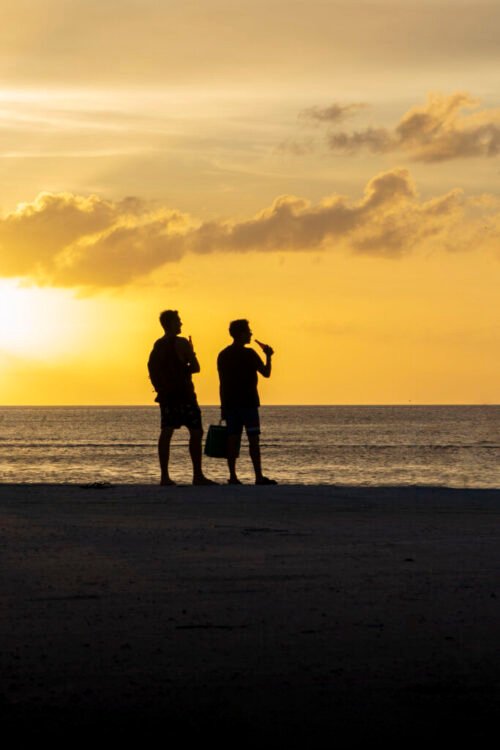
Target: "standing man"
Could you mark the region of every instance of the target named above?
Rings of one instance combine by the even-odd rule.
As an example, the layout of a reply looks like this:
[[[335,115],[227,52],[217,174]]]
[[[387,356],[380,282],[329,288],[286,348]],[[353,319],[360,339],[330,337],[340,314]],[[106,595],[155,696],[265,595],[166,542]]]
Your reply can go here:
[[[228,430],[228,464],[230,475],[228,484],[241,484],[236,473],[236,461],[243,427],[245,427],[249,445],[249,451],[255,474],[255,483],[259,485],[273,485],[277,482],[264,476],[261,467],[260,443],[259,439],[260,431],[259,413],[258,408],[260,404],[257,388],[258,373],[267,378],[271,375],[271,359],[274,352],[270,346],[257,342],[265,354],[266,360],[265,364],[253,349],[247,347],[253,337],[247,319],[240,319],[230,322],[229,332],[234,342],[219,353],[217,362],[220,382],[221,416],[226,422]]]
[[[161,412],[161,430],[158,445],[158,450],[161,473],[161,485],[175,485],[169,474],[169,464],[170,444],[173,431],[184,425],[188,428],[190,434],[189,449],[193,467],[193,485],[212,485],[216,483],[203,476],[202,467],[202,428],[201,413],[192,381],[192,374],[200,372],[200,365],[194,352],[191,340],[179,336],[182,326],[177,310],[165,310],[160,315],[159,321],[165,332],[164,336],[155,342],[148,361],[148,369],[151,381],[157,393],[156,400],[159,404]]]

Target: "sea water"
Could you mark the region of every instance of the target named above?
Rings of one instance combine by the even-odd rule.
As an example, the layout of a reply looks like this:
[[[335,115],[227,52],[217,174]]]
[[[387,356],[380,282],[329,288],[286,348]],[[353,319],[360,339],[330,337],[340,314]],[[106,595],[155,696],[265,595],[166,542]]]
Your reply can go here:
[[[283,484],[400,485],[429,485],[484,488],[500,486],[500,406],[263,406],[261,410],[263,472]],[[159,425],[159,408],[143,407],[0,407],[0,482],[73,483],[106,482],[117,483],[158,483],[157,444]],[[171,450],[171,475],[178,482],[189,483],[191,474],[188,450],[188,431],[184,427],[174,433]],[[227,468],[224,460],[205,458],[205,473],[214,480],[226,481]],[[244,437],[238,469],[241,480],[251,482],[253,476]],[[205,429],[219,420],[219,408],[207,406],[202,408]]]

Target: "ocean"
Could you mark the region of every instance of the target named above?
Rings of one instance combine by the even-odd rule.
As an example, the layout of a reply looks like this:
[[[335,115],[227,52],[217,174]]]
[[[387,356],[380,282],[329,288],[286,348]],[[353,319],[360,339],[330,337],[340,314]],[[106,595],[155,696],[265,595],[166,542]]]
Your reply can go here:
[[[263,406],[261,412],[263,469],[267,475],[287,484],[404,485],[428,485],[483,488],[500,487],[500,406]],[[97,482],[126,483],[157,483],[159,477],[156,449],[159,426],[159,409],[150,407],[0,407],[0,481],[7,483],[82,483]],[[191,472],[187,446],[189,432],[184,428],[174,433],[171,451],[171,475],[179,483],[189,482]],[[227,471],[225,460],[205,458],[204,469],[207,476],[220,481],[226,481]],[[252,482],[252,472],[244,437],[237,471],[243,481]],[[205,429],[219,420],[219,408],[207,406],[202,408]]]

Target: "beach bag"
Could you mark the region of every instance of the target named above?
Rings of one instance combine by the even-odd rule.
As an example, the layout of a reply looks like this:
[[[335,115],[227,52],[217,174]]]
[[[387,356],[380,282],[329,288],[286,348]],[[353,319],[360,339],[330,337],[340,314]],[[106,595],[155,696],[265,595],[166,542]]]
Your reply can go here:
[[[227,426],[222,424],[209,426],[206,438],[204,451],[207,456],[215,458],[227,458],[227,443],[228,437]],[[237,457],[239,454],[239,444],[238,446]]]

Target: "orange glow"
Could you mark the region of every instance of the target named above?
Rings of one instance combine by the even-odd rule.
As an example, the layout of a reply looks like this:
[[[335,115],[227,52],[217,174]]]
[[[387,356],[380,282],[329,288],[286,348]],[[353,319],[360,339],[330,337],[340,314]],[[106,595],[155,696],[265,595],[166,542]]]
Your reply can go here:
[[[392,24],[381,23],[380,3],[363,2],[363,13],[345,3],[290,3],[284,24],[282,0],[237,4],[208,0],[195,13],[191,3],[124,3],[87,0],[61,22],[51,0],[26,13],[23,3],[10,3],[0,29],[0,45],[10,65],[3,76],[0,97],[2,140],[0,148],[0,399],[3,404],[145,404],[153,401],[145,365],[151,344],[161,333],[156,317],[166,307],[180,309],[186,335],[191,333],[203,368],[195,381],[201,403],[218,403],[216,355],[228,342],[227,325],[233,317],[248,317],[256,336],[272,344],[276,351],[273,378],[261,384],[262,403],[499,403],[500,325],[498,314],[500,211],[497,152],[500,126],[500,66],[493,64],[499,49],[476,30],[493,27],[490,4],[454,3],[454,24],[449,23],[449,3],[428,3],[418,17],[403,0],[389,0]]]

